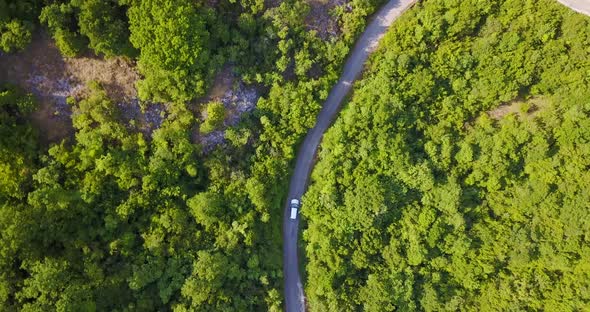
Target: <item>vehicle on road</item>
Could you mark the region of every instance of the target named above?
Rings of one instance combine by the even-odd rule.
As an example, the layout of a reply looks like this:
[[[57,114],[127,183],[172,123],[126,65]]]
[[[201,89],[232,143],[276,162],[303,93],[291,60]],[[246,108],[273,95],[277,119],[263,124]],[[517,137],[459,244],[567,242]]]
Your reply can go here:
[[[290,215],[290,219],[294,220],[297,216],[298,210],[300,206],[300,201],[297,199],[291,199],[290,204],[291,211]]]
[[[285,312],[301,312],[306,310],[305,297],[299,271],[298,252],[299,223],[297,218],[297,214],[300,204],[298,199],[305,193],[309,180],[309,176],[314,166],[314,161],[323,135],[335,119],[345,98],[351,89],[354,82],[361,74],[365,63],[369,56],[377,47],[380,40],[385,34],[390,25],[407,9],[419,0],[388,0],[370,20],[368,25],[354,46],[344,65],[343,70],[338,81],[330,91],[316,119],[314,127],[310,129],[298,150],[295,166],[291,177],[287,199],[291,199],[290,205],[284,205],[283,244],[283,269],[285,285],[284,289],[285,307]],[[288,213],[290,218],[285,218]]]

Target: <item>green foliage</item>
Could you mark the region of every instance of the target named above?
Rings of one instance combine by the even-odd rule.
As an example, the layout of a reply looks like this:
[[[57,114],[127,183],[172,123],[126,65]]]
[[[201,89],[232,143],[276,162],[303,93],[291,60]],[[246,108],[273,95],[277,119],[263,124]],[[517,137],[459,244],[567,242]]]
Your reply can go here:
[[[590,52],[587,48],[590,20],[552,1],[460,1],[435,0],[421,2],[394,25],[355,91],[354,96],[335,124],[324,137],[320,158],[312,177],[313,182],[304,198],[302,213],[309,222],[304,234],[308,262],[306,292],[311,310],[425,311],[560,310],[584,310],[590,303],[590,294],[585,290],[590,284],[589,268],[584,260],[587,256],[589,182],[590,92],[588,76]],[[513,101],[525,101],[521,113],[504,116],[488,110]]]
[[[62,54],[68,57],[74,57],[80,54],[86,47],[90,47],[96,54],[103,54],[107,57],[120,55],[133,56],[135,53],[128,39],[129,32],[125,14],[126,9],[113,0],[100,1],[96,0],[70,0],[70,1],[50,3],[41,10],[40,21],[48,26],[50,32]]]
[[[31,40],[33,28],[40,9],[40,1],[34,0],[0,0],[0,49],[8,53],[23,49]]]
[[[0,200],[8,198],[22,198],[25,194],[25,189],[29,180],[31,172],[34,168],[34,161],[37,151],[36,133],[28,123],[26,119],[36,106],[31,94],[25,94],[22,90],[10,85],[0,85],[0,174],[3,178],[0,181]]]
[[[21,169],[19,180],[1,189],[0,224],[0,300],[8,309],[29,311],[58,309],[65,310],[123,310],[129,308],[141,310],[156,310],[177,309],[213,311],[260,310],[281,305],[276,295],[280,279],[280,251],[275,242],[266,240],[268,225],[262,222],[264,212],[258,211],[249,200],[245,178],[238,167],[233,174],[224,159],[212,157],[205,162],[199,155],[199,147],[191,142],[190,136],[195,120],[191,112],[179,106],[171,106],[170,117],[148,138],[141,133],[133,133],[119,121],[118,106],[113,103],[98,84],[92,82],[88,98],[72,105],[75,141],[52,146],[36,172],[30,167]],[[0,102],[8,114],[19,108],[27,112],[31,109],[30,98],[4,92]],[[4,162],[14,167],[13,157]],[[4,154],[11,151],[2,146]]]
[[[0,177],[0,233],[2,240],[0,247],[0,304],[4,307],[10,307],[10,303],[18,286],[19,273],[14,261],[15,250],[19,244],[27,241],[31,237],[26,234],[24,229],[28,226],[26,213],[21,202],[25,200],[31,183],[31,176],[37,167],[37,155],[38,147],[36,137],[36,133],[27,121],[28,116],[36,107],[31,94],[27,94],[12,85],[0,85]]]
[[[178,0],[171,1],[155,0],[145,0],[130,8],[129,13],[131,35],[130,39],[134,46],[140,50],[138,65],[141,72],[145,75],[145,79],[138,84],[138,90],[141,97],[158,101],[186,101],[204,93],[211,57],[209,46],[210,35],[206,28],[205,12],[199,9],[196,4]]]
[[[43,8],[40,17],[40,21],[48,27],[50,32],[56,43],[56,45],[62,54],[67,57],[74,57],[80,54],[87,44],[86,40],[78,32],[76,25],[71,22],[74,19],[75,9],[73,5],[64,3],[54,3]]]
[[[220,102],[211,102],[206,105],[206,118],[204,122],[200,126],[200,133],[206,134],[211,132],[217,129],[222,126],[225,118],[226,112],[225,106]]]
[[[310,6],[304,1],[286,1],[276,8],[265,9],[263,1],[220,1],[214,8],[203,2],[140,0],[103,1],[85,0],[45,1],[40,18],[66,56],[78,55],[88,46],[97,53],[107,56],[138,53],[138,68],[145,78],[138,86],[142,98],[166,102],[166,116],[158,130],[141,132],[123,122],[124,115],[99,84],[90,83],[87,97],[79,101],[69,98],[75,135],[46,149],[35,144],[33,132],[26,122],[31,106],[31,96],[12,92],[2,93],[7,102],[2,128],[8,144],[0,146],[0,161],[14,178],[8,181],[0,197],[0,303],[6,310],[137,311],[280,311],[282,307],[281,282],[281,216],[290,164],[297,145],[311,126],[338,73],[355,35],[343,35],[326,42],[304,26]],[[260,83],[263,96],[255,113],[244,115],[240,124],[226,129],[227,144],[206,152],[192,140],[198,122],[186,102],[204,93],[212,75],[227,59],[246,81]],[[203,127],[218,128],[226,115],[221,104],[209,106]],[[375,7],[367,4],[366,9],[352,18],[364,19]],[[14,126],[30,130],[30,135],[14,130]],[[358,22],[352,27],[357,34],[364,23]],[[129,49],[127,35],[136,50]],[[22,155],[22,161],[12,155]]]
[[[9,22],[2,25],[0,41],[0,48],[5,52],[11,52],[15,50],[22,50],[30,41],[32,36],[31,33],[31,27],[23,23],[15,20]]]
[[[128,38],[130,33],[126,20],[126,11],[113,0],[108,1],[100,0],[80,0],[72,2],[76,4],[80,11],[78,16],[79,32],[89,39],[89,46],[95,53],[104,55],[110,57],[119,55],[134,56],[135,52]]]

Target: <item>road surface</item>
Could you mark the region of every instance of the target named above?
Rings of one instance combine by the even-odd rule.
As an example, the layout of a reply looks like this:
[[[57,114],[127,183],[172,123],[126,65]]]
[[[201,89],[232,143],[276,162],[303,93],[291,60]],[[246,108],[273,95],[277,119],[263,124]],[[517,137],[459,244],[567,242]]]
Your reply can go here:
[[[375,15],[357,42],[346,62],[340,79],[331,91],[316,120],[316,125],[308,133],[300,148],[297,156],[295,169],[291,178],[287,201],[284,209],[283,232],[283,265],[285,289],[286,312],[297,312],[304,311],[304,294],[299,272],[298,253],[298,236],[299,216],[294,220],[290,219],[289,201],[293,198],[300,199],[306,189],[310,172],[313,166],[313,160],[322,137],[334,119],[339,110],[342,101],[351,88],[353,81],[359,76],[370,53],[374,51],[378,43],[394,20],[417,0],[390,0]],[[305,202],[301,206],[305,210]]]
[[[580,13],[590,16],[590,0],[558,0],[559,2],[568,7]]]

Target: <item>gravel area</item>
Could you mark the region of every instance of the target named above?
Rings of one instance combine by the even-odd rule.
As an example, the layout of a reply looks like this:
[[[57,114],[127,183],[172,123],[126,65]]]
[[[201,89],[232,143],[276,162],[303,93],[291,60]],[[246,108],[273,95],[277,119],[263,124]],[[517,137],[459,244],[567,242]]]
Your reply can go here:
[[[316,31],[321,39],[328,40],[338,37],[341,32],[338,17],[334,16],[332,12],[336,7],[344,7],[344,12],[350,12],[352,8],[350,5],[349,0],[309,0],[308,3],[310,6],[310,11],[306,19],[307,29]]]
[[[67,98],[71,96],[77,97],[83,90],[84,86],[82,84],[73,82],[67,78],[62,78],[54,80],[42,75],[31,75],[27,82],[31,92],[39,98],[43,98],[51,103],[49,107],[51,114],[50,118],[70,119],[71,113],[71,109],[67,102]]]
[[[243,115],[252,112],[256,107],[257,102],[260,97],[256,88],[252,86],[247,86],[241,82],[238,82],[234,87],[228,90],[221,96],[219,100],[226,107],[226,115],[223,128],[204,135],[198,134],[197,137],[197,141],[202,145],[204,153],[208,153],[214,149],[217,146],[225,144],[225,129],[237,125],[243,117]]]
[[[129,101],[116,103],[119,109],[123,120],[128,122],[131,127],[132,120],[135,123],[134,128],[142,132],[148,136],[150,136],[152,132],[160,127],[167,115],[166,109],[165,105],[158,103],[143,103],[137,98],[133,98]]]
[[[83,98],[87,91],[86,84],[90,81],[98,81],[105,89],[110,98],[117,102],[127,102],[136,97],[135,83],[139,78],[139,74],[135,71],[134,64],[120,58],[105,59],[89,54],[74,58],[66,58],[62,57],[49,35],[41,30],[34,34],[32,42],[23,51],[7,54],[0,54],[0,81],[16,84],[37,96],[39,108],[32,116],[33,121],[40,130],[41,140],[46,143],[58,142],[74,133],[71,123],[71,109],[66,103],[66,99],[71,96],[77,99]]]
[[[248,113],[254,110],[260,96],[254,87],[248,87],[240,82],[234,90],[228,90],[221,100],[227,111],[226,121],[224,122],[225,126],[232,126],[237,124],[240,120],[243,114]]]

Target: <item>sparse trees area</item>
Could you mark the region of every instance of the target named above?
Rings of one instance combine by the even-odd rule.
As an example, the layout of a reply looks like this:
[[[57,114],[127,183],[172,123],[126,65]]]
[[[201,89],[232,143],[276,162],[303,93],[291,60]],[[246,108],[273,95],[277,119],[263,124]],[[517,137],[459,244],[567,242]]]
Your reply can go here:
[[[326,134],[302,212],[309,225],[304,233],[307,267],[306,294],[312,311],[410,311],[585,310],[590,305],[589,232],[590,190],[590,81],[587,74],[590,69],[590,18],[573,12],[553,1],[458,1],[435,0],[422,2],[394,25],[335,125]],[[502,103],[523,102],[520,112],[492,118],[486,112]]]

